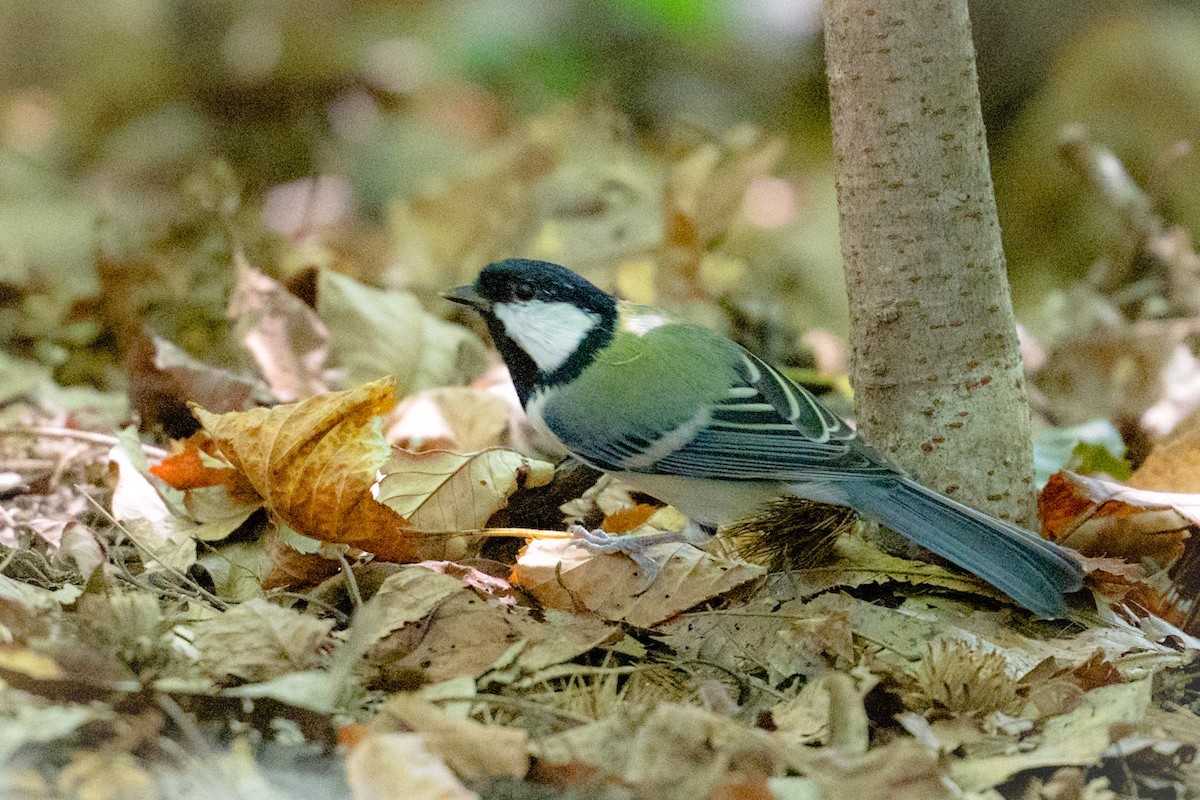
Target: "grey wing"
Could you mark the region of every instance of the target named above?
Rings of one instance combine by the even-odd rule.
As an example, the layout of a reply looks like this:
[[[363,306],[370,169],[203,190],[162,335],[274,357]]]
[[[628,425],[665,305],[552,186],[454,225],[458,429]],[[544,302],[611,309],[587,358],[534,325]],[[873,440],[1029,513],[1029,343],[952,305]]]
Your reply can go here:
[[[798,482],[896,475],[895,470],[857,439],[855,431],[808,392],[747,351],[740,351],[739,381],[730,387],[725,397],[701,409],[696,416],[673,430],[652,436],[645,432],[614,438],[573,439],[571,449],[582,459],[599,469],[725,480]]]

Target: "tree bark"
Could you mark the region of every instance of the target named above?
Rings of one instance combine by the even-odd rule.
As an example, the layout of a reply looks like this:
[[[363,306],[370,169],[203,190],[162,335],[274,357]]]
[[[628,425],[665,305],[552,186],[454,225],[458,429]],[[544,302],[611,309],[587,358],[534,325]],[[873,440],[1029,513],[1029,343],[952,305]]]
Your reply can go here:
[[[857,419],[863,437],[929,486],[997,516],[1027,524],[1033,514],[1033,471],[1029,414],[990,173],[966,0],[825,0],[824,17],[842,252],[848,287]]]

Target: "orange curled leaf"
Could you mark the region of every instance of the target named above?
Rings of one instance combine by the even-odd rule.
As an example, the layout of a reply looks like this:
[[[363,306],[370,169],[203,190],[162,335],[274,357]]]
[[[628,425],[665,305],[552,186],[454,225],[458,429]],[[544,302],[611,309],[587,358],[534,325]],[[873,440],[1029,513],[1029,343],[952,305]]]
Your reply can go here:
[[[405,562],[428,558],[422,538],[408,530],[405,518],[375,500],[370,493],[378,471],[388,460],[392,452],[381,434],[381,417],[395,406],[393,380],[383,379],[346,391],[325,393],[297,403],[217,415],[193,405],[193,412],[215,442],[221,454],[243,473],[273,514],[299,533],[322,541],[346,544],[372,553],[383,560]]]
[[[203,454],[215,452],[215,444],[201,431],[182,441],[183,449],[169,456],[159,463],[149,468],[150,473],[161,479],[175,489],[185,490],[218,486],[229,486],[237,482],[237,470],[230,466],[220,467],[205,463]]]

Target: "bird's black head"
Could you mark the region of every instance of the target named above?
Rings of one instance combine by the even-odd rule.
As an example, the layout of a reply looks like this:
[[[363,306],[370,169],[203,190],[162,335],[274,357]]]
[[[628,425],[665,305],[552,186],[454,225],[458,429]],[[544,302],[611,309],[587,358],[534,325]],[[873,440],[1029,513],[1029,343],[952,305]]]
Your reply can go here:
[[[615,329],[617,314],[615,299],[572,271],[553,263],[526,259],[510,259],[486,266],[472,286],[463,286],[446,293],[447,299],[471,306],[483,315],[496,346],[508,366],[522,404],[536,388],[570,381],[590,363],[597,350],[609,343]]]

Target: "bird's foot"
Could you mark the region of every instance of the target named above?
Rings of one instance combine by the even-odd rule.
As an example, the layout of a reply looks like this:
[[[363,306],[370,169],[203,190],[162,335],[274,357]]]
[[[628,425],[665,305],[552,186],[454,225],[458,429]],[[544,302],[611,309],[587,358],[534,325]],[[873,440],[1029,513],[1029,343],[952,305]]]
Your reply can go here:
[[[638,592],[643,592],[653,584],[662,568],[662,563],[645,552],[648,548],[658,544],[675,543],[701,544],[711,538],[715,531],[712,527],[690,522],[685,528],[679,531],[668,531],[646,534],[613,534],[600,529],[590,529],[578,524],[572,526],[573,541],[594,554],[625,554],[643,571],[644,581]]]
[[[590,529],[577,524],[572,527],[573,541],[594,554],[626,554],[643,572],[643,579],[637,589],[638,593],[644,592],[653,584],[662,568],[662,563],[646,552],[647,548],[656,544],[682,541],[676,532],[667,532],[660,534],[612,534],[600,529]]]

